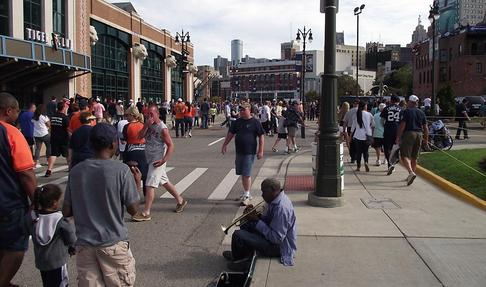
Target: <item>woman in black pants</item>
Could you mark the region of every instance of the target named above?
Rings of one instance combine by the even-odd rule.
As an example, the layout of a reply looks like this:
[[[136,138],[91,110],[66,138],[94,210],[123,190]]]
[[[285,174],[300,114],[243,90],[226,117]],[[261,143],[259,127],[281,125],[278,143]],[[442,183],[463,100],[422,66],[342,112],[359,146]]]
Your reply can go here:
[[[351,129],[353,137],[353,141],[355,146],[357,167],[356,171],[360,171],[361,163],[361,157],[363,157],[366,172],[369,172],[369,168],[368,161],[369,155],[368,151],[370,144],[368,140],[367,142],[367,137],[371,138],[373,133],[374,123],[373,117],[371,113],[367,112],[367,107],[366,102],[360,101],[357,112],[356,117],[353,122]]]

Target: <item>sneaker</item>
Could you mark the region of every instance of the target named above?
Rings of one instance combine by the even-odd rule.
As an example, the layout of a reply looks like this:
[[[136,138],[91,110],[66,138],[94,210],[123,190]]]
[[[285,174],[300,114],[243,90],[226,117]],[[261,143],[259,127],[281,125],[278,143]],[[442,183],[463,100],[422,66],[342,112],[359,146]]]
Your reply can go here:
[[[180,204],[178,204],[177,203],[176,208],[174,211],[175,213],[179,213],[183,212],[185,207],[186,207],[187,203],[188,203],[187,200],[182,200],[184,201]]]
[[[375,166],[380,166],[381,164],[382,163],[378,160],[376,160]]]
[[[141,212],[137,212],[133,217],[132,215],[132,220],[138,222],[146,221],[150,221],[151,220],[151,216],[149,215],[145,215]]]
[[[390,165],[388,169],[387,175],[391,175],[394,171],[395,167],[394,165]]]
[[[35,169],[40,168],[42,168],[42,165],[39,163],[38,162],[35,166]]]
[[[190,132],[188,133],[189,137],[192,137],[192,133]]]
[[[229,261],[233,261],[233,259],[232,252],[230,251],[223,251],[223,253],[222,254],[225,259]]]
[[[45,177],[50,177],[52,173],[52,171],[51,170],[47,170],[44,176]]]
[[[252,198],[251,196],[243,196],[242,201],[241,199],[240,205],[244,206],[248,206],[249,205]]]
[[[359,166],[357,169],[356,167],[356,171],[359,172],[360,170]]]
[[[413,174],[409,174],[409,176],[407,178],[407,186],[410,186],[412,184],[416,177],[416,174],[412,173]]]
[[[274,152],[278,152],[278,149],[274,148],[272,148],[273,153]]]
[[[368,163],[366,163],[364,164],[366,172],[369,172],[370,170],[369,165],[368,167]]]

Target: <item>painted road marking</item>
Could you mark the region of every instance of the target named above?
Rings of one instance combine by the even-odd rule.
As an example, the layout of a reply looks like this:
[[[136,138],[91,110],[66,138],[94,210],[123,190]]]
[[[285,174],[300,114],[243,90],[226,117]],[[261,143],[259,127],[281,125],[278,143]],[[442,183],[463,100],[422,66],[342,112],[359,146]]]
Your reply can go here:
[[[208,168],[196,168],[175,185],[176,189],[179,194],[181,194],[191,185],[202,175],[206,172]],[[162,198],[173,198],[173,197],[168,191],[161,196],[159,197]]]
[[[64,166],[60,166],[52,169],[52,173],[64,170],[68,168],[68,165],[62,165]],[[36,173],[36,178],[38,178],[45,175],[45,172],[38,172],[40,173]]]
[[[210,144],[207,145],[210,146],[211,146],[225,139],[225,137],[223,137],[215,141],[210,143]]]
[[[211,194],[208,199],[211,200],[225,200],[228,195],[235,184],[238,180],[240,176],[235,174],[235,170],[233,167],[228,173],[225,177],[221,182]]]

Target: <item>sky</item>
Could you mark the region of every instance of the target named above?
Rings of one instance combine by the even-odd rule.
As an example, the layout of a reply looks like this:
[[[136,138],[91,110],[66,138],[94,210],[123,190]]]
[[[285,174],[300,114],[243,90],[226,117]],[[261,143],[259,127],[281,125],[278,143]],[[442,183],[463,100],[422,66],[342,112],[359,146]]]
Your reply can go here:
[[[189,31],[195,50],[195,65],[213,65],[213,59],[218,55],[231,59],[231,40],[238,39],[243,40],[243,56],[247,55],[257,58],[280,58],[280,43],[295,39],[297,29],[310,28],[313,34],[314,41],[306,46],[306,50],[324,50],[324,14],[320,14],[320,0],[130,0],[143,20],[156,27],[170,31],[172,35],[182,30]],[[417,25],[419,15],[422,15],[422,23],[425,27],[429,26],[428,13],[431,0],[340,0],[337,18],[337,32],[344,32],[346,45],[356,45],[356,16],[352,13],[355,7],[365,3],[365,7],[360,16],[359,42],[361,47],[371,41],[378,41],[385,44],[400,44],[404,46],[411,42],[411,35]]]

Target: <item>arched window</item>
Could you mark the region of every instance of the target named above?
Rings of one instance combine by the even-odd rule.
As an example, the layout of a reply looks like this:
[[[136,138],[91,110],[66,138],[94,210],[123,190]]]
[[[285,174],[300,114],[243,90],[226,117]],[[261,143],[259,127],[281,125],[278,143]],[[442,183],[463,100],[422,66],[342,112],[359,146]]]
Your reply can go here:
[[[127,104],[130,98],[129,86],[128,46],[130,35],[124,32],[117,30],[98,21],[92,20],[91,23],[96,29],[98,33],[98,41],[92,49],[92,97],[98,97],[102,99],[108,98],[113,99],[122,100]]]
[[[143,62],[141,69],[141,95],[144,102],[151,103],[161,103],[165,100],[164,79],[164,74],[163,70],[164,66],[164,57],[165,53],[165,49],[142,39],[141,43],[146,47],[148,54],[147,58]]]
[[[7,0],[0,0],[0,35],[9,35],[9,1]]]

